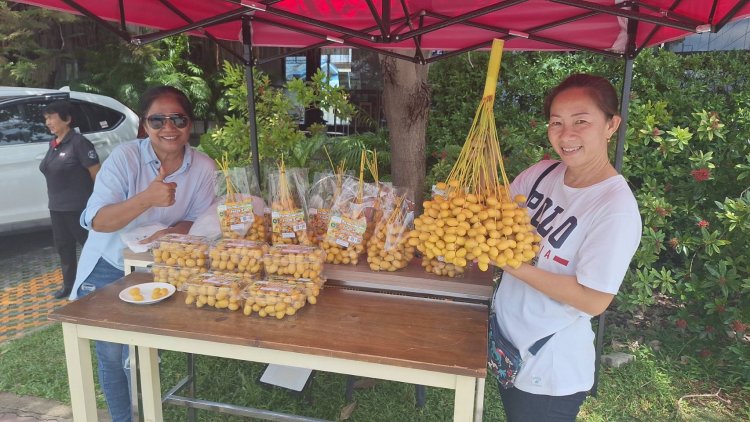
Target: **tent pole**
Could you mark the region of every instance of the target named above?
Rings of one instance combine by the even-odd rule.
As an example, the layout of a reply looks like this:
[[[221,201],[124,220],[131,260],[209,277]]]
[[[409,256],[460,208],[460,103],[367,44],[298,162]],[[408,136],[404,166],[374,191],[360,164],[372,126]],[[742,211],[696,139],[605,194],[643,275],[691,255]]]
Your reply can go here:
[[[241,18],[242,26],[243,56],[245,67],[245,74],[247,82],[247,98],[249,118],[250,138],[253,166],[253,168],[259,187],[261,182],[258,147],[257,132],[256,111],[254,97],[254,77],[253,75],[254,61],[252,53],[252,42],[250,17],[244,14]]]
[[[633,73],[633,58],[628,57],[625,62],[625,68],[623,85],[621,97],[621,102],[620,113],[622,120],[618,130],[615,158],[615,169],[620,173],[623,165],[624,145],[626,136],[628,120],[628,115]]]
[[[625,48],[625,64],[620,112],[622,120],[619,128],[615,156],[615,168],[619,174],[622,169],[624,153],[624,145],[626,141],[626,137],[631,88],[633,76],[633,67],[634,59],[638,51],[636,47],[636,40],[638,25],[638,21],[634,19],[627,19],[627,40]],[[634,5],[631,9],[632,12],[638,13],[638,6]]]
[[[316,49],[308,50],[306,53],[306,66],[305,81],[311,82],[316,73],[322,66],[322,50],[318,48]],[[304,111],[304,129],[309,131],[309,127],[313,124],[327,124],[324,120],[322,110],[316,106],[315,106]]]

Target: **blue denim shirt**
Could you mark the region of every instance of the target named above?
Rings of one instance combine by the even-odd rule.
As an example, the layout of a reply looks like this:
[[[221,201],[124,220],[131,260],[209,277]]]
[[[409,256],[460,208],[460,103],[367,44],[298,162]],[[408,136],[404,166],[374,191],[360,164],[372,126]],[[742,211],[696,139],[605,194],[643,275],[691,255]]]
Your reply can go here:
[[[145,190],[158,175],[160,163],[151,145],[149,138],[129,142],[117,147],[104,162],[97,176],[93,192],[81,217],[81,225],[89,231],[88,239],[84,246],[79,260],[77,274],[70,298],[72,300],[76,299],[78,289],[89,275],[100,258],[104,258],[109,263],[119,269],[123,269],[123,250],[125,246],[119,234],[141,226],[157,223],[171,226],[181,221],[195,221],[212,203],[215,193],[215,162],[206,155],[187,146],[182,165],[177,171],[167,177],[164,182],[176,182],[175,204],[168,207],[153,207],[144,212],[119,231],[108,233],[96,232],[91,225],[100,208],[126,200]]]

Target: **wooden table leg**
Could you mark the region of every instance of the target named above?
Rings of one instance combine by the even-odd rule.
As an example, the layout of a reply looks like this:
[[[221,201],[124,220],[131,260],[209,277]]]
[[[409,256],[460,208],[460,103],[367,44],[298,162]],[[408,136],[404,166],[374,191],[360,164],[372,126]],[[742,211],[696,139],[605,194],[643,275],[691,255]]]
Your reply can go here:
[[[130,381],[131,403],[131,419],[138,422],[140,413],[139,406],[139,400],[140,394],[138,378],[138,366],[137,347],[133,345],[129,345],[129,352],[128,356],[129,364]]]
[[[159,366],[158,349],[140,346],[138,348],[138,359],[142,393],[143,415],[145,422],[163,422],[160,382]]]
[[[484,395],[485,385],[485,378],[477,378],[476,387],[476,391],[474,411],[474,422],[481,422],[483,418]]]
[[[477,379],[469,376],[456,376],[455,396],[454,405],[454,421],[467,422],[472,422],[474,415],[475,398]]]
[[[98,421],[90,345],[89,340],[78,337],[76,324],[62,323],[67,368],[73,417],[74,421]]]

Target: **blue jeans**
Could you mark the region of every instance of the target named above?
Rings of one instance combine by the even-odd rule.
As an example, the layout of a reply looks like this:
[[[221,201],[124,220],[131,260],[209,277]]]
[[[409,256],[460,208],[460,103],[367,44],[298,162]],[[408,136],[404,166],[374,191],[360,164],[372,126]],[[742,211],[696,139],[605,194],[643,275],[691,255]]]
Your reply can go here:
[[[131,406],[130,373],[128,361],[129,345],[100,341],[96,341],[95,346],[98,363],[98,371],[99,381],[107,403],[112,422],[131,422]],[[78,289],[78,297],[80,298],[123,277],[125,272],[114,267],[101,257],[92,272]]]
[[[523,391],[513,387],[506,390],[499,386],[501,396],[506,417],[508,422],[574,422],[581,406],[589,392],[580,392],[565,396],[553,396],[534,394]]]

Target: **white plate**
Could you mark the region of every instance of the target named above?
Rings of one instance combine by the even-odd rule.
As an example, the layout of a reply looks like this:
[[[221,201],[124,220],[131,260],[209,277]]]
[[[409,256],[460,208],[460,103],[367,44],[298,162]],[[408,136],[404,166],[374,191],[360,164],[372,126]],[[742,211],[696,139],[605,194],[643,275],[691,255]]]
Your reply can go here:
[[[168,283],[158,282],[147,282],[125,288],[119,294],[120,299],[126,302],[136,304],[151,304],[159,302],[173,295],[176,290],[175,286]],[[157,299],[151,299],[151,294],[155,288],[166,288],[168,294]],[[134,300],[130,292],[130,290],[136,287],[140,289],[141,294],[144,299],[140,301]]]

